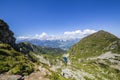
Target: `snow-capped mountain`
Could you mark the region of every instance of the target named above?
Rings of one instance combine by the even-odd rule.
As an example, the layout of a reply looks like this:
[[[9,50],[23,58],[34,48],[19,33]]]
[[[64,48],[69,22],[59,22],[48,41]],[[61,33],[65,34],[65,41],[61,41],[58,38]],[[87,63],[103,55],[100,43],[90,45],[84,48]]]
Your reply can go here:
[[[17,40],[17,43],[22,42],[29,42],[36,45],[41,46],[49,47],[56,48],[60,48],[64,50],[67,50],[81,39],[77,39],[65,40],[46,40],[32,39],[25,39],[23,40]]]

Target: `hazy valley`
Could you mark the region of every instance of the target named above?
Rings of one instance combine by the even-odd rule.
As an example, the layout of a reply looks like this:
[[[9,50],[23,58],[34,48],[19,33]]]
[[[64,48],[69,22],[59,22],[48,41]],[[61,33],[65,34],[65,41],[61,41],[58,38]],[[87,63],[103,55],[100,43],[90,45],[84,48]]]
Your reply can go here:
[[[40,46],[47,47],[56,48],[60,48],[64,50],[68,50],[70,48],[81,39],[77,39],[65,40],[66,41],[62,40],[46,40],[32,39],[24,39],[22,40],[17,40],[17,43],[24,42],[29,42],[35,45]]]

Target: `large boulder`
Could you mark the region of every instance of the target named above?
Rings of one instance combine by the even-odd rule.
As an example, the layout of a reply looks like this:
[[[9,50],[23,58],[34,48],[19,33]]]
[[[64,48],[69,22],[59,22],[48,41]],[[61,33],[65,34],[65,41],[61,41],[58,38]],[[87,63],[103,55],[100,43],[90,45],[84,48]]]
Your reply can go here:
[[[14,33],[10,30],[8,25],[7,24],[7,23],[0,19],[0,43],[5,43],[9,44],[13,46],[15,45],[15,41],[16,39],[14,37]]]

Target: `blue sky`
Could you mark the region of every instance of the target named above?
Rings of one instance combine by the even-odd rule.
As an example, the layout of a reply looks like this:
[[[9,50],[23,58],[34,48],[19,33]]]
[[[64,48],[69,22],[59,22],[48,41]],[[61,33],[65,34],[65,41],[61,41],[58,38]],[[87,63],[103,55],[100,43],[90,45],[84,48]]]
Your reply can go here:
[[[65,33],[66,31],[71,33],[78,30],[81,30],[81,32],[85,32],[83,31],[87,29],[97,31],[102,29],[110,32],[118,36],[120,36],[120,0],[0,0],[0,18],[7,22],[9,24],[10,28],[15,34],[16,37],[21,36],[33,36],[37,34],[38,35],[46,35],[44,34],[51,35],[61,35]]]

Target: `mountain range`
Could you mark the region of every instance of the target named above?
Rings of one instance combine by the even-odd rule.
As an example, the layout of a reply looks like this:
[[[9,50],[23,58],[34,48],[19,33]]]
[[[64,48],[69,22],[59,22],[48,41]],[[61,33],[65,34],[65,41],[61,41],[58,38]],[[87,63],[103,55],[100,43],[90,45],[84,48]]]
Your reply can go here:
[[[67,48],[59,49],[63,47],[57,46],[63,43],[63,45],[67,44],[68,45],[67,41],[55,41],[51,42],[47,41],[44,42],[39,44],[38,43],[40,42],[35,41],[36,43],[34,43],[34,40],[33,41],[34,44],[29,43],[32,41],[26,42],[22,41],[24,42],[15,43],[16,39],[15,40],[14,34],[9,28],[8,24],[2,20],[0,20],[0,80],[120,80],[120,39],[114,35],[110,33],[103,30],[101,30],[85,37],[79,41],[75,41],[75,44],[73,44],[74,40],[72,43],[69,43],[71,45],[68,50],[69,51],[62,50]],[[54,47],[49,46],[47,45],[50,44]],[[44,45],[40,45],[40,44],[42,44]]]
[[[29,39],[17,40],[17,43],[22,42],[27,42],[31,43],[35,45],[47,47],[56,48],[60,48],[64,50],[67,50],[80,40],[81,39],[76,39],[78,38],[70,40],[63,41],[65,40],[45,40],[33,39]]]

